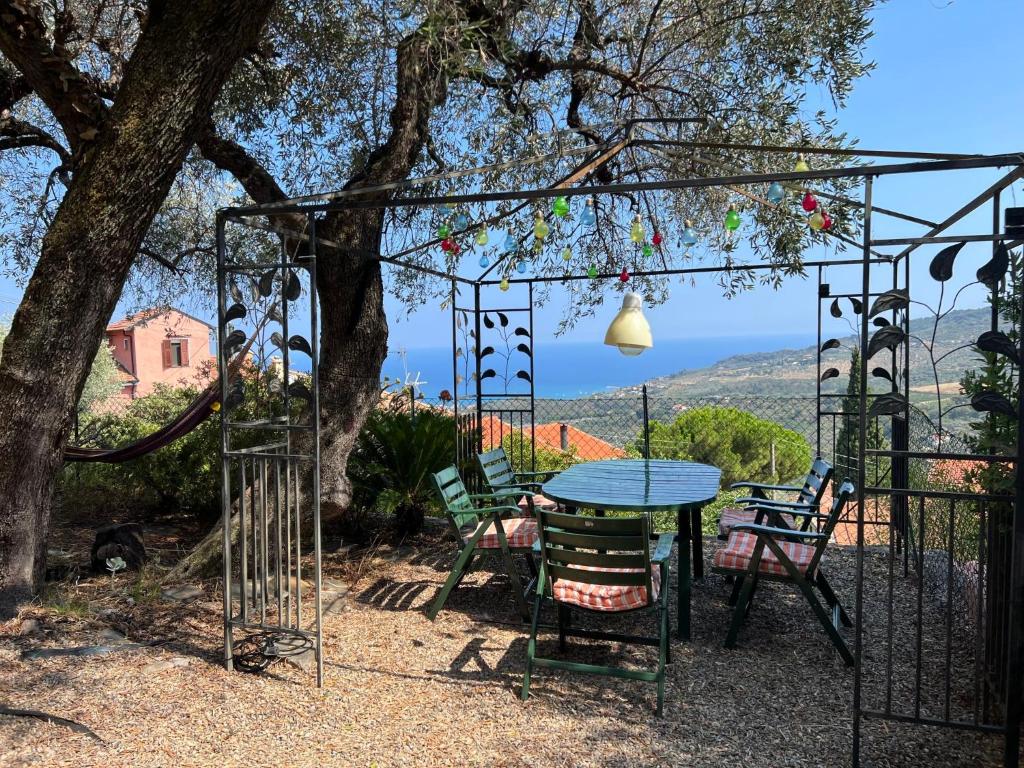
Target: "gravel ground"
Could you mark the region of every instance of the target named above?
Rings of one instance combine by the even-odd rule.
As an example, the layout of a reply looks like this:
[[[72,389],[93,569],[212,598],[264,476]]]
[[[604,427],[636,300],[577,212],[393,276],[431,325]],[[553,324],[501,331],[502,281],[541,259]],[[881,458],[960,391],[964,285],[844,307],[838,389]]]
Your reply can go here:
[[[325,687],[318,691],[309,673],[279,663],[261,676],[227,672],[219,662],[222,635],[217,585],[205,585],[206,595],[187,605],[110,597],[109,579],[86,581],[78,590],[91,600],[88,616],[28,606],[19,619],[0,626],[0,704],[49,712],[87,725],[99,739],[37,720],[0,716],[0,766],[57,765],[94,766],[288,765],[371,766],[849,766],[853,672],[844,666],[798,593],[781,585],[764,585],[734,651],[721,648],[729,617],[727,584],[712,574],[694,588],[692,643],[674,642],[663,719],[654,718],[655,687],[651,684],[538,670],[527,704],[519,699],[527,632],[516,620],[505,578],[485,571],[472,574],[433,624],[422,611],[441,585],[456,551],[452,541],[427,533],[410,547],[326,558],[325,572],[352,581],[346,610],[325,617]],[[863,766],[996,766],[1000,741],[967,733],[871,721],[864,727]],[[90,644],[111,627],[148,646],[99,656],[22,660],[22,651]],[[656,651],[576,639],[568,651],[574,659],[653,665]],[[865,600],[869,618],[887,615],[885,554],[867,553]],[[852,613],[854,555],[837,548],[826,562],[835,587]],[[864,701],[883,700],[885,653],[867,654]],[[904,681],[913,677],[913,654],[898,654],[893,663],[897,706],[910,702]],[[865,648],[881,648],[887,632],[883,621],[866,628]],[[916,604],[910,582],[898,582],[897,611],[909,611]],[[914,621],[894,624],[898,647],[913,647]],[[927,611],[921,632],[940,638],[941,617]],[[38,620],[42,634],[18,635],[25,619]],[[958,681],[973,660],[954,653]],[[557,640],[543,638],[548,653],[557,654]],[[952,699],[970,709],[962,693],[954,689]],[[924,688],[943,699],[927,678]]]

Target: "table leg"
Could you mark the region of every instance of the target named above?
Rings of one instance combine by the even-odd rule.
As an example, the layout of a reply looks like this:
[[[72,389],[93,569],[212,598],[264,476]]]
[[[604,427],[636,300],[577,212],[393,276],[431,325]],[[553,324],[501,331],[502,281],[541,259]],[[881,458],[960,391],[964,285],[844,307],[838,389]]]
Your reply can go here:
[[[702,510],[698,508],[691,511],[692,542],[693,576],[695,580],[699,580],[703,579],[703,557],[702,534]]]
[[[690,566],[691,536],[692,526],[686,511],[679,510],[677,523],[679,560],[677,577],[678,581],[677,636],[683,640],[690,640],[690,601],[691,583]]]

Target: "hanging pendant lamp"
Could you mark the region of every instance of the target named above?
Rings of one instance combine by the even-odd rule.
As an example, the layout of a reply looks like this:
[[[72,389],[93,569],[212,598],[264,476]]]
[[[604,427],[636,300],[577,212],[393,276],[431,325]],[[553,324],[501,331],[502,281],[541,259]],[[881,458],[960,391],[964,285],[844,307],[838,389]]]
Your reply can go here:
[[[653,346],[652,336],[649,324],[642,311],[642,301],[639,295],[631,291],[624,295],[622,307],[609,326],[604,341],[605,345],[616,346],[623,355],[634,356],[641,354],[644,350]]]

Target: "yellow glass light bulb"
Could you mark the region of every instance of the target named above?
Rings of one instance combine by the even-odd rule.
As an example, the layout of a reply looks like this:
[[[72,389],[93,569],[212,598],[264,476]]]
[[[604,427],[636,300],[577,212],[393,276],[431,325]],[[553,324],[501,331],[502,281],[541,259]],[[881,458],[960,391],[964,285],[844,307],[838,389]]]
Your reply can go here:
[[[478,231],[476,235],[475,241],[477,245],[483,246],[487,244],[489,240],[489,236],[486,227],[481,227]]]
[[[821,231],[824,227],[824,217],[820,209],[814,212],[808,219],[808,223],[812,230],[817,231]]]
[[[509,281],[507,278],[503,278],[499,285],[501,291],[509,291]]]
[[[646,235],[640,216],[638,214],[632,224],[630,231],[630,237],[631,241],[638,244],[644,242]]]
[[[535,220],[534,227],[534,235],[539,240],[543,240],[548,235],[550,230],[542,215],[538,213]]]
[[[794,167],[794,172],[802,173],[810,170],[809,166],[804,157],[803,154],[800,154]]]

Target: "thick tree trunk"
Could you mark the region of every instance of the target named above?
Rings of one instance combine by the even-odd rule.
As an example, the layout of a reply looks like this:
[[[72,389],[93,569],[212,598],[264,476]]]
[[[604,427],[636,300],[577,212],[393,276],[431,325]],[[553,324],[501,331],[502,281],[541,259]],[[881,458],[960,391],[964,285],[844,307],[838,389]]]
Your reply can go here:
[[[255,40],[273,4],[271,0],[183,0],[150,4],[151,16],[127,68],[115,103],[83,155],[79,167],[44,241],[40,258],[15,317],[0,360],[0,615],[41,585],[55,475],[60,469],[71,413],[140,244],[235,61]],[[0,50],[18,64],[17,30],[0,32]],[[28,79],[39,74],[25,67]]]

